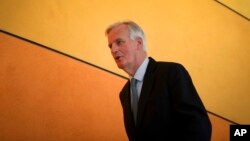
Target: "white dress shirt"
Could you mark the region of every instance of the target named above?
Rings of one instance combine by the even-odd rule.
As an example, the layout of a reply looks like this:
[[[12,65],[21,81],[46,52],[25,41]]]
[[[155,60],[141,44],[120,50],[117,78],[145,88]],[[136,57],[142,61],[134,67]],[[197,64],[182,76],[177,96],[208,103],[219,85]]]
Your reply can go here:
[[[148,57],[146,57],[142,64],[140,66],[137,70],[133,78],[134,78],[138,81],[136,87],[138,91],[138,100],[140,97],[140,95],[143,83],[144,76],[148,65],[149,61]],[[132,78],[130,75],[129,79],[130,77],[130,83]],[[132,95],[132,89],[130,89],[131,93]],[[132,96],[131,97],[132,99]]]

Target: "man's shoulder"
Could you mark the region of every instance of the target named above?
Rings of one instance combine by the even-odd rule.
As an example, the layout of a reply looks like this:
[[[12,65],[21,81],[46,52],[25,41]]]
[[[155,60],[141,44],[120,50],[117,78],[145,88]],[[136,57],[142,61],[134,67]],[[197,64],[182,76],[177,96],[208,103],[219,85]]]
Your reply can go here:
[[[185,69],[183,65],[181,63],[175,62],[171,62],[161,61],[157,61],[158,70],[159,69],[167,69],[174,70]]]
[[[179,67],[183,67],[183,65],[182,64],[177,62],[163,61],[157,61],[150,57],[149,56],[150,61],[152,64],[156,64],[157,66],[164,67],[174,67],[172,68]]]
[[[186,71],[185,66],[180,63],[176,62],[164,61],[156,61],[152,58],[150,58],[149,69],[150,70],[154,70],[155,72],[162,73],[173,73]]]
[[[173,62],[161,61],[157,61],[158,65],[167,66],[171,66],[169,67],[173,66],[172,67],[178,66],[182,66],[182,64],[177,62]]]

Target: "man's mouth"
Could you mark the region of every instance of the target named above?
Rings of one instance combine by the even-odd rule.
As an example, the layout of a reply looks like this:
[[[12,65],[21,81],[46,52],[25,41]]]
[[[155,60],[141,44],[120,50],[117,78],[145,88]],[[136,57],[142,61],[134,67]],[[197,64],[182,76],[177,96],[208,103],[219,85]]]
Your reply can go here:
[[[121,57],[122,56],[117,56],[116,55],[115,60],[119,60]]]

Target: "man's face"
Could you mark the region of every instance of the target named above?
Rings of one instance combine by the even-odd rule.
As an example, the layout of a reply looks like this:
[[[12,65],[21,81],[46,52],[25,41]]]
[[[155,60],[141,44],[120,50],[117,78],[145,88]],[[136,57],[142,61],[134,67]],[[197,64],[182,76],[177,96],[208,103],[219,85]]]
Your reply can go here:
[[[128,29],[129,28],[125,25],[121,25],[117,27],[116,27],[110,31],[110,32],[108,35],[108,42],[111,52],[112,55],[118,67],[123,70],[130,67],[133,67],[135,60],[135,54],[137,47],[137,42],[131,39],[130,40],[130,35]]]

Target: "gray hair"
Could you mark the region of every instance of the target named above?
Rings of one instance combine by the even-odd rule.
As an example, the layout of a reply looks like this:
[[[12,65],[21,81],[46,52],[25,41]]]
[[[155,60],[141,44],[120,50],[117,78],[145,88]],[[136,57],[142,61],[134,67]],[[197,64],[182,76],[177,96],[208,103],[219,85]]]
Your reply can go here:
[[[140,26],[134,22],[132,21],[124,21],[122,22],[118,22],[111,25],[106,29],[105,33],[106,37],[111,31],[113,29],[116,27],[120,26],[121,25],[127,25],[129,30],[130,37],[133,41],[134,40],[138,37],[140,37],[142,39],[143,45],[143,50],[146,51],[147,49],[146,44],[146,40],[144,32]]]

